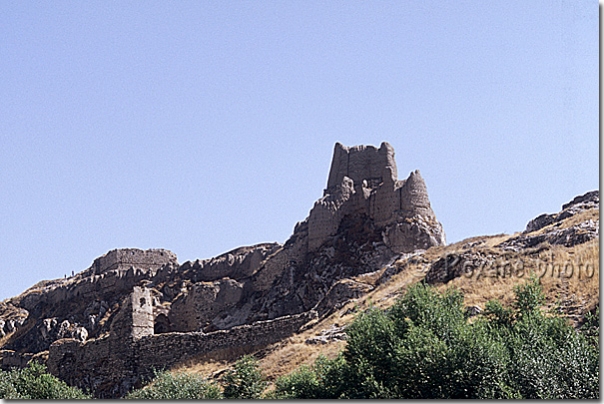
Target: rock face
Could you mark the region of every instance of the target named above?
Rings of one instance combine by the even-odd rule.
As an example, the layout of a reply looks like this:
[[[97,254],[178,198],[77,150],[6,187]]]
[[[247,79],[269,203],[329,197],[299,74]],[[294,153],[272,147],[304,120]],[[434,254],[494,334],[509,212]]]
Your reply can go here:
[[[587,242],[595,238],[599,237],[599,218],[595,220],[589,219],[581,222],[569,227],[560,228],[563,221],[588,210],[599,209],[599,191],[595,190],[574,198],[572,201],[563,205],[561,212],[550,214],[543,214],[529,221],[524,232],[519,236],[508,240],[499,246],[505,249],[512,250],[534,247],[542,243],[546,242],[552,245],[562,245],[569,247]]]
[[[524,232],[518,236],[512,237],[492,248],[481,247],[479,242],[472,242],[462,246],[462,251],[449,254],[431,263],[425,277],[426,283],[431,284],[446,283],[457,277],[478,275],[491,276],[509,276],[510,271],[522,271],[521,267],[517,267],[518,262],[514,258],[514,254],[527,249],[543,250],[555,245],[570,247],[587,242],[599,237],[599,191],[592,191],[575,198],[562,206],[562,210],[557,213],[543,214],[529,221]],[[576,217],[587,211],[587,218]],[[598,212],[597,218],[593,219],[594,214],[588,211]]]
[[[575,197],[572,201],[563,205],[561,212],[552,214],[543,214],[528,222],[524,234],[539,230],[544,227],[554,223],[560,222],[567,218],[589,209],[599,208],[599,191],[595,190],[586,193],[586,194]]]
[[[238,248],[214,258],[179,264],[175,254],[167,250],[116,249],[94,260],[91,267],[69,278],[41,282],[21,295],[0,304],[0,329],[6,342],[0,351],[0,366],[23,366],[36,353],[48,351],[49,370],[71,384],[90,389],[96,397],[120,397],[144,378],[148,369],[170,366],[194,354],[207,353],[214,349],[229,350],[235,353],[274,342],[295,332],[309,319],[327,315],[346,302],[370,291],[374,287],[349,278],[378,270],[402,255],[445,244],[444,233],[431,208],[424,181],[418,171],[413,171],[406,180],[398,180],[393,148],[389,145],[345,147],[337,142],[324,195],[315,203],[306,219],[295,226],[293,234],[284,244],[268,243]]]

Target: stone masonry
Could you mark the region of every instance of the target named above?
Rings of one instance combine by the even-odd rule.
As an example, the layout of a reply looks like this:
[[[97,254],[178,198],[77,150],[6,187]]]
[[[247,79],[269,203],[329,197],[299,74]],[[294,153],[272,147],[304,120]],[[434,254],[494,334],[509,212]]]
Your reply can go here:
[[[273,320],[264,321],[209,333],[198,332],[154,334],[151,298],[148,288],[135,287],[132,292],[125,300],[111,327],[111,332],[108,336],[84,342],[73,339],[62,339],[55,342],[50,346],[47,363],[49,371],[69,384],[92,391],[96,398],[119,398],[152,377],[154,370],[166,369],[189,358],[220,349],[234,349],[242,353],[263,347],[287,337],[294,333],[303,325],[316,317],[316,312],[307,312],[293,316],[286,316]]]
[[[146,269],[155,270],[170,262],[176,262],[176,255],[169,250],[161,249],[139,250],[141,249],[126,248],[128,249],[115,249],[98,258],[93,262],[92,269],[94,274],[99,275],[107,272],[111,270],[128,270],[131,266],[135,266]]]

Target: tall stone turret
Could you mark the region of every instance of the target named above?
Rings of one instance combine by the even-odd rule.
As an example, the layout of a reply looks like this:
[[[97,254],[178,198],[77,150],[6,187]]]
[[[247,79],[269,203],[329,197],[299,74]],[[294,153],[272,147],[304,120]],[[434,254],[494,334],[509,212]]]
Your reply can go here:
[[[154,321],[151,297],[149,290],[143,287],[135,286],[130,295],[123,299],[122,305],[111,326],[111,333],[113,337],[125,340],[137,340],[145,336],[153,335],[154,331]]]
[[[427,218],[436,218],[429,202],[426,185],[419,171],[420,170],[414,170],[409,176],[400,189],[401,210],[403,215],[409,217],[419,214]]]
[[[384,141],[378,149],[373,146],[362,146],[346,147],[339,143],[335,143],[334,152],[326,192],[327,193],[340,185],[344,177],[350,178],[356,185],[360,186],[365,181],[368,187],[376,186],[383,181],[384,175],[391,175],[395,180],[397,176],[396,163],[394,157],[394,148]],[[390,168],[390,173],[385,172],[385,168]]]

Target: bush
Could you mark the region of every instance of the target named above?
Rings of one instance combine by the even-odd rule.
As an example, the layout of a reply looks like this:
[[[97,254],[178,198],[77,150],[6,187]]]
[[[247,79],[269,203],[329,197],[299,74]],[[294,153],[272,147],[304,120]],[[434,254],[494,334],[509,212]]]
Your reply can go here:
[[[501,398],[599,398],[599,348],[595,342],[599,337],[599,319],[589,315],[583,332],[578,332],[563,319],[542,311],[544,296],[537,278],[515,289],[516,298],[512,307],[505,307],[498,301],[488,302],[484,313],[471,321],[464,315],[462,294],[452,289],[442,294],[423,284],[415,285],[387,312],[371,308],[357,317],[347,330],[348,343],[342,355],[334,360],[320,359],[311,367],[305,367],[276,381],[275,398],[282,398]]]
[[[222,398],[219,387],[209,382],[201,376],[195,374],[183,373],[178,373],[174,374],[167,371],[156,373],[154,380],[149,384],[141,389],[135,390],[128,394],[125,399],[159,399],[163,400],[186,399],[217,399]]]
[[[223,393],[225,398],[230,399],[259,399],[267,384],[258,368],[258,364],[255,358],[251,356],[244,356],[236,362],[232,370],[228,371],[222,379],[224,389]]]
[[[26,368],[12,370],[8,372],[0,371],[0,398],[5,399],[30,399],[34,400],[43,399],[87,399],[91,397],[75,387],[71,387],[54,376],[48,373],[45,366],[34,361],[31,361]]]
[[[269,398],[288,399],[331,399],[342,398],[342,388],[347,382],[347,376],[344,372],[345,361],[342,355],[332,360],[328,359],[321,355],[312,366],[303,365],[296,371],[284,376],[278,378],[275,383],[275,390]]]
[[[315,371],[309,366],[303,365],[297,370],[285,376],[279,377],[275,383],[275,391],[271,398],[288,399],[309,399],[324,398],[322,392],[321,384]]]

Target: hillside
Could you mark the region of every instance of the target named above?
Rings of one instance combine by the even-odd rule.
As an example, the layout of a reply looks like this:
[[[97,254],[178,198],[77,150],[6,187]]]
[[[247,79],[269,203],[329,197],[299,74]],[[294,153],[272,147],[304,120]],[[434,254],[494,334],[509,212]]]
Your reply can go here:
[[[547,299],[546,308],[566,317],[574,326],[579,326],[588,312],[594,313],[599,306],[599,192],[594,191],[578,197],[564,206],[561,212],[548,215],[541,215],[528,222],[526,230],[510,235],[478,236],[445,246],[438,246],[406,256],[375,272],[359,275],[351,280],[365,284],[370,291],[358,298],[351,299],[330,315],[311,325],[305,330],[256,354],[263,372],[270,381],[289,373],[304,365],[311,365],[321,354],[333,359],[346,345],[344,328],[354,320],[355,315],[370,307],[386,309],[393,305],[409,286],[425,280],[441,291],[455,287],[463,293],[465,306],[471,311],[480,312],[489,300],[497,299],[508,305],[512,302],[514,286],[526,283],[532,274],[539,278]],[[232,365],[234,359],[219,354],[203,356],[178,367],[174,371],[185,371],[217,377]],[[536,244],[526,245],[527,240],[547,238]],[[555,219],[541,227],[534,223],[543,223],[544,217]]]
[[[378,148],[371,146],[346,147],[337,143],[324,195],[313,206],[307,218],[295,226],[292,236],[284,243],[269,243],[237,248],[217,257],[179,263],[175,254],[167,250],[117,249],[95,259],[90,267],[71,277],[40,282],[18,296],[0,302],[0,360],[1,368],[24,367],[31,359],[46,363],[50,372],[71,385],[90,390],[98,398],[116,398],[141,385],[156,367],[218,375],[245,352],[258,356],[264,373],[271,380],[315,359],[320,353],[332,357],[346,345],[344,327],[361,311],[370,306],[388,308],[408,286],[423,280],[441,289],[456,287],[464,293],[467,309],[478,313],[489,299],[511,300],[513,286],[528,279],[532,273],[541,279],[551,308],[560,311],[576,325],[599,305],[599,194],[597,190],[572,199],[559,213],[541,215],[529,222],[525,231],[513,235],[481,236],[446,246],[444,231],[431,208],[426,185],[418,171],[412,171],[408,178],[399,181],[393,148],[385,142]]]

